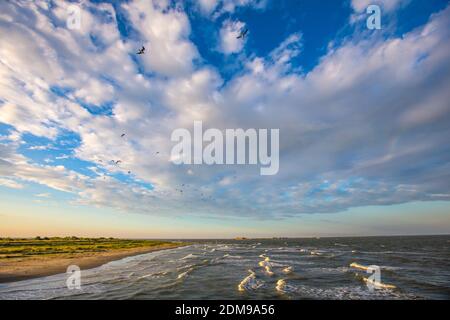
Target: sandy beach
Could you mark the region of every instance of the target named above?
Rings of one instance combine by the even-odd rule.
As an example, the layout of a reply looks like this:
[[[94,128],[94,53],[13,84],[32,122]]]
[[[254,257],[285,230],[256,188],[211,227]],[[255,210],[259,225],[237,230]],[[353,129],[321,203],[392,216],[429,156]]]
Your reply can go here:
[[[67,254],[60,254],[41,256],[33,256],[21,258],[4,259],[0,260],[0,283],[12,282],[47,276],[66,272],[68,266],[73,265],[77,265],[83,270],[97,267],[109,262],[131,256],[138,255],[161,250],[172,249],[183,245],[178,244],[166,244],[157,246],[126,249],[119,249],[102,252],[94,252]]]

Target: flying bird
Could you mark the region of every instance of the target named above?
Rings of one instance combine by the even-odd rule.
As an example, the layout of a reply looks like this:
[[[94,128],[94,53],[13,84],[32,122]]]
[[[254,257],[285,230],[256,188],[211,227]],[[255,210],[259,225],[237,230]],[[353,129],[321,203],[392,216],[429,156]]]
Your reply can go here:
[[[122,139],[126,134],[124,132],[123,134],[121,134]]]
[[[249,30],[247,29],[244,30],[243,29],[237,37],[237,39],[244,39],[247,34]]]
[[[136,54],[140,55],[145,53],[145,48],[143,45],[142,47]]]

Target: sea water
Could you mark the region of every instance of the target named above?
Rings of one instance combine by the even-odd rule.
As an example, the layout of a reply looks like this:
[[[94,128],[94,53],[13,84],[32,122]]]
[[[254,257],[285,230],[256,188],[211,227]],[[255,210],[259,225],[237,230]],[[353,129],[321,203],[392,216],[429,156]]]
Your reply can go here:
[[[203,240],[189,246],[139,255],[108,263],[100,267],[81,271],[81,289],[69,290],[66,286],[67,274],[61,274],[47,277],[0,285],[0,299],[450,299],[450,236],[425,236],[421,237],[385,237],[257,240]],[[396,289],[382,289],[370,290],[364,279],[371,275],[362,270],[350,267],[352,263],[368,266],[375,265],[380,267],[382,283],[393,285]]]

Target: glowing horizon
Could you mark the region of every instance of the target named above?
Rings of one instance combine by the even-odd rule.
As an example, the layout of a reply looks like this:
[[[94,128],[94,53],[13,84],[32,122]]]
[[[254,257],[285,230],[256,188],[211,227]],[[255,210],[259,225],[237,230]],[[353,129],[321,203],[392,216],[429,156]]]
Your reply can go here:
[[[305,1],[300,5],[257,0],[239,1],[164,1],[139,0],[122,2],[34,1],[0,2],[0,236],[46,236],[57,235],[165,238],[301,237],[335,235],[450,234],[450,163],[448,141],[450,129],[450,40],[450,6],[447,1],[378,1],[382,14],[380,28],[367,29],[366,1],[329,2]],[[172,133],[201,121],[203,128],[223,132],[230,129],[280,133],[272,175],[260,175],[260,165],[178,164],[171,160]],[[258,153],[249,145],[249,157]]]

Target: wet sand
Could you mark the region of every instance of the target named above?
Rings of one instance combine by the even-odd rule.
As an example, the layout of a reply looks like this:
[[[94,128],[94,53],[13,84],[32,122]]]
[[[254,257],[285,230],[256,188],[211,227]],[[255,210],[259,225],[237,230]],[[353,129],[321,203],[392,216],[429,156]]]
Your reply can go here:
[[[73,265],[79,266],[81,270],[94,268],[115,260],[118,260],[127,257],[167,249],[172,249],[183,245],[178,244],[165,244],[165,245],[127,249],[120,249],[103,252],[92,252],[72,254],[61,254],[38,256],[33,256],[22,258],[0,259],[0,283],[12,282],[47,276],[66,272],[68,266]]]

